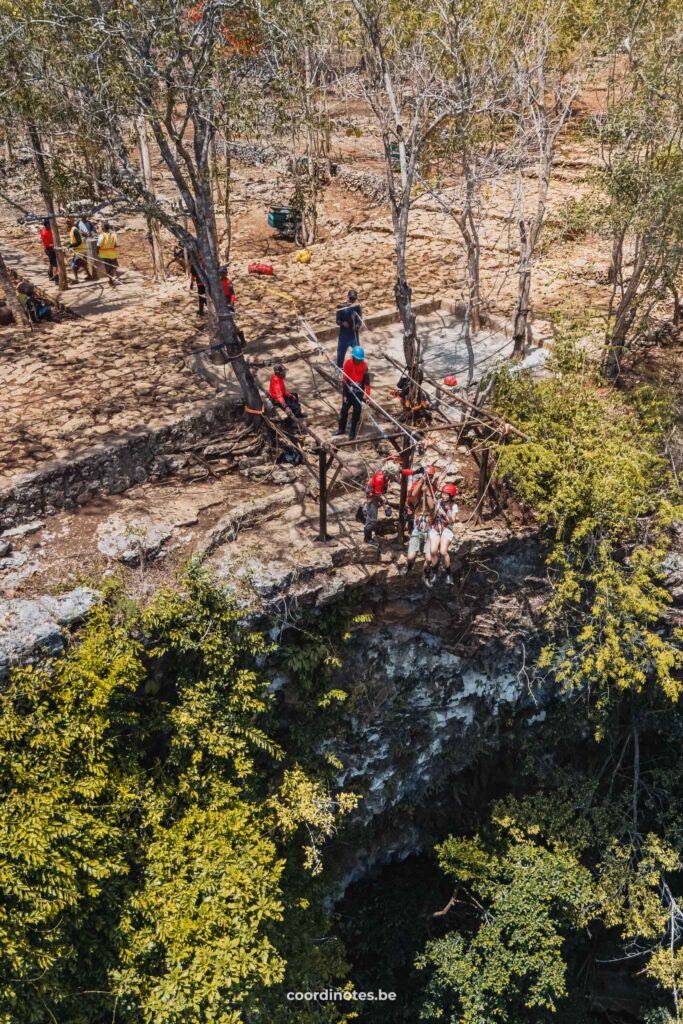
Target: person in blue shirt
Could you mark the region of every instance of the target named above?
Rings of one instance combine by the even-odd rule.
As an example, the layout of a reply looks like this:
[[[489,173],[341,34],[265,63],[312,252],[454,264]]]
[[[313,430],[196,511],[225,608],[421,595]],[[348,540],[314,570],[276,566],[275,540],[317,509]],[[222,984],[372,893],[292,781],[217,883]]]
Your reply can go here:
[[[342,370],[348,348],[359,345],[359,333],[362,322],[362,309],[357,300],[357,292],[352,288],[348,293],[348,302],[336,310],[336,322],[339,327],[337,358],[337,366]]]

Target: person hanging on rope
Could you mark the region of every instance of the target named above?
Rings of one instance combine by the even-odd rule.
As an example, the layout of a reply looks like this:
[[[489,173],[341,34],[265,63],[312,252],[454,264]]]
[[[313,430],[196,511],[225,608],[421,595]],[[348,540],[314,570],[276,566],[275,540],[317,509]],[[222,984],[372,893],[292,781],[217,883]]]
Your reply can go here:
[[[49,218],[45,218],[40,233],[41,240],[48,262],[48,279],[51,281],[58,278],[58,273],[57,256],[55,247],[54,238]]]
[[[398,463],[389,460],[371,478],[366,488],[366,501],[363,507],[364,529],[364,543],[373,543],[373,535],[377,527],[379,507],[384,504],[384,498],[390,482],[398,480],[401,472]]]
[[[285,380],[287,372],[286,368],[282,363],[278,363],[273,366],[273,375],[270,382],[269,391],[269,395],[276,407],[281,408],[288,415],[292,415],[298,419],[303,418],[305,414],[302,412],[297,393],[288,391],[286,387]]]
[[[432,587],[440,564],[444,566],[446,584],[452,587],[453,581],[451,573],[450,548],[454,538],[454,524],[459,509],[455,501],[457,493],[457,486],[452,483],[445,483],[441,489],[440,495],[436,501],[432,516],[432,525],[429,533],[431,552],[431,568],[426,572],[425,582],[428,587]]]
[[[406,497],[405,516],[410,532],[406,562],[401,570],[401,575],[407,575],[412,569],[419,555],[424,555],[425,560],[423,572],[426,580],[431,564],[431,547],[429,535],[435,503],[435,484],[436,470],[434,466],[430,465],[425,468],[411,469],[402,469],[402,475],[412,476],[414,481],[409,489]]]
[[[338,308],[336,314],[336,322],[339,328],[337,355],[337,366],[341,369],[344,365],[346,354],[350,346],[359,346],[359,334],[362,321],[362,308],[357,301],[357,292],[352,288],[348,293],[348,300],[346,304]]]
[[[364,358],[364,350],[361,346],[357,345],[352,349],[351,358],[346,360],[343,367],[342,402],[337,436],[341,436],[346,434],[349,411],[352,410],[350,437],[355,439],[359,426],[364,402],[371,395],[369,370]]]

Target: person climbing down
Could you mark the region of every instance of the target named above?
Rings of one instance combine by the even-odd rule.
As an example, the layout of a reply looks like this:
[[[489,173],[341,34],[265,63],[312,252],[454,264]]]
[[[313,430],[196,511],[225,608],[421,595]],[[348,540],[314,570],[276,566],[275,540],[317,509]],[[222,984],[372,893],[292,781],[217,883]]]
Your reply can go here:
[[[389,461],[383,465],[381,469],[373,475],[366,488],[366,502],[363,508],[364,520],[364,543],[373,543],[373,534],[377,526],[379,508],[384,502],[384,498],[390,481],[397,481],[401,475],[400,467],[394,462]]]
[[[347,304],[338,308],[336,314],[336,322],[339,327],[337,357],[336,361],[339,368],[343,367],[348,348],[352,346],[359,346],[359,334],[362,321],[362,307],[357,302],[357,292],[353,289],[348,291]]]
[[[279,363],[274,365],[273,370],[273,375],[270,382],[269,391],[269,396],[276,406],[283,409],[287,414],[291,413],[294,416],[299,419],[303,418],[305,414],[303,413],[299,402],[297,393],[288,391],[285,384],[285,380],[287,372],[286,368],[283,364]]]
[[[401,575],[407,575],[412,569],[419,555],[424,555],[424,566],[423,571],[426,579],[431,565],[431,548],[429,534],[435,502],[434,482],[436,474],[436,468],[432,465],[416,470],[402,470],[402,475],[417,477],[408,491],[406,499],[406,520],[409,526],[410,532],[406,562],[401,570]]]
[[[457,488],[454,483],[446,483],[442,488],[438,499],[435,504],[432,519],[432,524],[429,535],[430,539],[431,568],[426,574],[425,582],[428,587],[433,586],[435,574],[442,562],[445,572],[446,585],[453,586],[453,581],[451,573],[450,546],[454,538],[454,524],[458,509],[455,499]]]
[[[112,230],[109,221],[102,221],[102,229],[97,238],[98,258],[103,265],[107,276],[110,287],[114,287],[116,283],[116,278],[118,275],[118,262],[119,256],[118,241],[116,233]]]
[[[66,223],[69,228],[69,247],[72,252],[71,267],[74,277],[74,283],[78,285],[79,281],[78,273],[80,269],[84,270],[87,280],[92,280],[92,277],[88,270],[85,259],[86,251],[86,240],[80,229],[76,224],[73,218],[69,218]]]
[[[54,242],[54,238],[49,218],[45,218],[40,232],[40,236],[48,262],[48,279],[51,281],[58,276],[57,256]]]
[[[352,350],[351,358],[345,361],[343,369],[342,398],[338,432],[336,436],[341,436],[346,434],[349,411],[352,408],[352,415],[350,433],[352,439],[356,437],[360,421],[363,405],[371,393],[369,371],[364,359],[364,349],[356,344]]]

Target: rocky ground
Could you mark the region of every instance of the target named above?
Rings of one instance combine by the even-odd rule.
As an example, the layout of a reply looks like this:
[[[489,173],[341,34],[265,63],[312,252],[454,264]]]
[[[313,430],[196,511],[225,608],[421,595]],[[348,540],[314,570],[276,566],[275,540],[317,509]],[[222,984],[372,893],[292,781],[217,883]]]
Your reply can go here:
[[[289,602],[320,602],[372,578],[395,578],[403,556],[400,547],[386,538],[379,554],[367,552],[353,517],[367,478],[381,462],[386,445],[344,451],[347,466],[331,496],[331,543],[318,545],[316,460],[311,439],[307,440],[308,466],[281,468],[264,456],[205,460],[200,450],[177,459],[177,474],[19,527],[0,536],[0,625],[5,661],[15,661],[38,643],[56,644],[61,624],[77,619],[95,598],[104,575],[120,577],[129,591],[144,601],[158,585],[175,580],[188,557],[203,557],[248,605],[255,601],[286,618]],[[136,430],[146,430],[202,407],[230,382],[224,371],[203,360],[205,376],[198,375],[196,353],[208,344],[206,325],[196,316],[195,298],[178,268],[171,268],[166,283],[153,283],[143,221],[124,217],[120,224],[122,278],[115,291],[86,281],[59,296],[75,317],[23,333],[15,327],[0,328],[0,483]],[[237,310],[253,359],[266,364],[283,354],[294,355],[289,374],[310,412],[309,423],[327,439],[335,430],[339,396],[315,372],[334,352],[334,311],[351,285],[357,287],[367,317],[393,307],[393,236],[384,197],[379,142],[366,120],[361,139],[339,135],[335,141],[339,170],[322,199],[319,237],[308,266],[296,262],[294,244],[274,238],[265,220],[269,205],[287,202],[287,184],[278,163],[258,163],[260,147],[235,153],[230,268],[237,292]],[[598,157],[579,133],[566,135],[552,177],[546,240],[534,264],[532,333],[536,344],[552,340],[556,315],[601,319],[607,305],[608,242],[597,236],[564,237],[563,220],[567,202],[584,194]],[[416,302],[424,307],[419,323],[436,373],[465,368],[466,357],[454,318],[433,308],[439,301],[463,298],[463,252],[456,225],[426,191],[417,201],[411,220],[408,271]],[[516,227],[513,216],[515,183],[510,177],[485,192],[482,213],[482,276],[486,307],[502,326],[473,339],[478,372],[509,353],[509,321],[515,300]],[[517,510],[475,523],[476,469],[465,448],[456,448],[453,434],[435,434],[428,458],[444,468],[455,465],[464,476],[458,546],[482,531],[519,531]],[[0,248],[9,266],[50,291],[36,228],[16,226],[16,212],[0,202]],[[366,330],[363,339],[375,377],[374,394],[387,407],[397,374],[386,355],[400,356],[400,338],[392,325]],[[30,208],[38,202],[20,174],[9,185],[15,200]],[[271,280],[247,274],[251,261],[271,262],[276,272]],[[323,353],[314,351],[300,334],[303,325],[320,334]],[[156,164],[158,190],[172,192],[161,167]],[[458,183],[444,179],[443,199],[454,197]],[[175,244],[168,236],[164,243],[169,261]],[[259,370],[261,383],[267,387],[268,368]],[[533,203],[533,181],[528,179],[529,205]],[[376,430],[368,414],[364,431]]]
[[[84,281],[61,295],[63,303],[80,313],[81,319],[39,327],[24,338],[12,327],[0,328],[0,381],[4,398],[0,412],[0,480],[34,468],[51,458],[63,458],[133,427],[148,427],[185,412],[208,397],[207,389],[186,369],[185,356],[207,342],[206,326],[199,320],[188,283],[173,267],[169,281],[159,286],[152,281],[143,221],[124,217],[119,225],[123,276],[116,292]],[[308,266],[296,263],[294,244],[274,238],[265,218],[269,205],[287,201],[287,186],[279,167],[236,162],[230,266],[237,293],[239,321],[250,340],[266,339],[269,352],[276,355],[283,333],[298,328],[302,314],[317,329],[334,324],[334,312],[350,285],[358,288],[366,315],[393,306],[393,240],[388,209],[354,188],[354,174],[382,182],[382,166],[377,140],[366,123],[363,139],[336,138],[335,144],[341,167],[350,173],[333,178],[322,202],[319,237]],[[603,311],[607,302],[606,271],[609,255],[607,242],[589,236],[573,241],[553,240],[534,265],[532,328],[536,342],[552,336],[551,313]],[[462,247],[455,223],[426,192],[417,202],[411,222],[408,270],[416,302],[439,296],[463,297]],[[515,181],[504,179],[486,193],[482,213],[483,295],[491,312],[507,321],[514,307],[516,242],[513,212]],[[45,263],[35,226],[16,227],[17,211],[0,202],[0,245],[8,264],[48,291]],[[584,142],[567,137],[556,165],[549,200],[549,233],[557,232],[552,222],[568,199],[580,197],[597,159]],[[38,202],[24,184],[24,175],[13,180],[13,198],[30,209]],[[270,280],[246,273],[250,261],[272,262],[276,274]],[[156,167],[159,191],[171,191],[160,166]],[[458,187],[445,181],[443,195],[448,200]],[[169,260],[175,243],[166,236],[166,254]],[[529,181],[530,204],[533,199],[533,182]]]

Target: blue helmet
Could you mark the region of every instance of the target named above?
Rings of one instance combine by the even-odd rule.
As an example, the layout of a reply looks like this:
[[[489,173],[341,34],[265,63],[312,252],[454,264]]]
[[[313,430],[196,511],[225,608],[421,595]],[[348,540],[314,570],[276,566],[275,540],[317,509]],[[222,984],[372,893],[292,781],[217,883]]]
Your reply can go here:
[[[359,345],[355,345],[352,349],[351,355],[353,359],[360,361],[364,360],[364,355],[365,355],[363,347]]]

